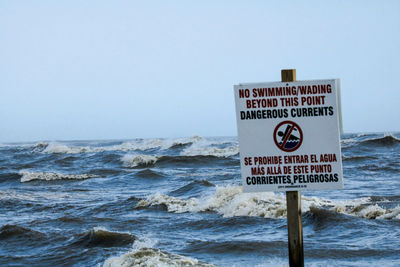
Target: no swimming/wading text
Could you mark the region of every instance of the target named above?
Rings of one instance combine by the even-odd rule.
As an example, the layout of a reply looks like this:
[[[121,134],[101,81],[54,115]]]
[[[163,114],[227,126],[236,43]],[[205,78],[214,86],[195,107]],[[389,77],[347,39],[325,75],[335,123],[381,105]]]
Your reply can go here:
[[[334,116],[334,110],[332,106],[326,106],[325,94],[332,94],[332,86],[329,84],[319,84],[315,85],[304,85],[280,87],[257,88],[247,89],[249,88],[239,89],[239,98],[246,98],[246,110],[240,111],[240,120],[246,120],[279,118],[298,117],[329,116]],[[311,105],[317,106],[319,107],[304,107]],[[279,106],[285,108],[276,108]],[[293,108],[286,108],[288,107],[295,107]],[[251,97],[253,99],[247,99]]]

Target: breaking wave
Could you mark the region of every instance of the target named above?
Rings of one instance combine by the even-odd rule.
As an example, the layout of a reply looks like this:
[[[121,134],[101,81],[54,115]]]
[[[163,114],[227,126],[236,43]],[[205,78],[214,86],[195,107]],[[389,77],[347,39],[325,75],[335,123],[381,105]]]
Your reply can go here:
[[[131,251],[119,257],[108,258],[102,267],[136,267],[161,266],[165,267],[169,266],[186,267],[192,266],[207,267],[212,267],[216,265],[201,262],[196,259],[179,255],[166,252],[159,249],[149,248],[143,248]]]
[[[400,205],[392,209],[386,209],[375,204],[364,204],[360,203],[353,205],[338,205],[332,208],[333,211],[344,214],[361,218],[372,219],[393,219],[400,220]]]
[[[20,180],[22,182],[27,182],[35,180],[53,181],[54,180],[80,180],[92,178],[97,177],[96,175],[86,174],[65,174],[50,172],[35,172],[25,171],[23,170],[18,173],[22,176]]]
[[[286,215],[286,205],[284,197],[270,192],[266,193],[248,194],[242,194],[242,187],[236,186],[228,186],[226,187],[217,187],[215,195],[210,198],[204,200],[195,198],[186,199],[182,199],[158,193],[138,202],[137,207],[147,207],[155,205],[162,205],[166,207],[169,212],[181,213],[190,212],[196,212],[211,211],[216,212],[225,217],[242,216],[257,216],[273,218],[284,218]]]
[[[229,157],[240,154],[239,153],[239,148],[237,145],[223,148],[221,148],[205,145],[191,145],[191,146],[182,151],[181,154],[183,156],[206,156],[225,157]]]
[[[147,155],[135,155],[127,154],[122,157],[122,161],[124,165],[124,166],[133,168],[134,167],[144,167],[153,165],[157,162],[158,158],[158,157]]]
[[[150,266],[157,267],[155,266],[166,267],[188,267],[192,266],[207,267],[215,267],[215,265],[202,262],[198,260],[193,258],[170,253],[157,249],[153,248],[154,241],[148,240],[137,240],[134,244],[132,250],[118,257],[112,257],[108,259],[104,262],[103,267],[146,267]]]
[[[217,159],[223,160],[227,159],[226,155],[219,157],[215,155],[180,156],[157,156],[138,154],[127,154],[122,157],[121,160],[124,166],[132,168],[139,167],[150,167],[156,164],[161,164],[165,165],[172,164],[207,164],[213,162]],[[231,164],[239,164],[236,161]]]
[[[341,139],[340,141],[341,145],[345,145],[345,146],[349,144],[353,144],[359,142],[355,139],[351,138],[347,139]]]
[[[183,148],[189,145],[192,145],[198,142],[200,142],[204,140],[202,137],[196,135],[189,138],[184,138],[173,140],[166,141],[164,146],[161,148],[166,149],[174,149]]]
[[[92,148],[88,147],[82,147],[68,146],[63,144],[52,142],[53,143],[48,143],[47,145],[44,143],[40,143],[35,149],[38,153],[38,149],[45,148],[40,152],[44,153],[59,153],[74,154],[92,152]]]
[[[220,214],[224,217],[245,216],[255,216],[267,218],[278,218],[283,219],[287,217],[286,200],[286,196],[282,194],[277,194],[272,192],[243,194],[241,186],[229,186],[225,187],[216,187],[216,192],[214,196],[204,199],[193,198],[187,199],[183,199],[158,193],[150,196],[146,199],[141,199],[135,207],[142,208],[154,206],[165,206],[168,212],[178,213],[211,211]],[[371,198],[362,198],[353,200],[339,201],[326,200],[315,197],[308,197],[302,196],[302,212],[305,213],[323,207],[335,212],[362,218],[375,219],[400,219],[400,206],[393,209],[385,209],[371,202]]]
[[[117,145],[105,146],[95,147],[97,146],[79,146],[69,145],[57,142],[40,142],[33,145],[33,152],[50,153],[48,154],[55,153],[75,154],[82,153],[94,153],[110,151],[144,151],[154,149],[159,149],[163,150],[181,148],[199,141],[204,139],[198,136],[194,136],[189,138],[173,139],[153,139],[143,140],[127,141]]]

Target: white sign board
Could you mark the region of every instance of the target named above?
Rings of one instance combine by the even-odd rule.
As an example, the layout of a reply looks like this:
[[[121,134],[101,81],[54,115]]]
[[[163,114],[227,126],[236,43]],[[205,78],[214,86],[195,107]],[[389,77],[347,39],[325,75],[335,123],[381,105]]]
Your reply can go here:
[[[241,84],[234,86],[242,179],[244,192],[283,191],[299,191],[308,190],[339,189],[343,188],[343,180],[339,130],[341,126],[339,87],[339,80],[314,80],[310,81],[280,82]]]

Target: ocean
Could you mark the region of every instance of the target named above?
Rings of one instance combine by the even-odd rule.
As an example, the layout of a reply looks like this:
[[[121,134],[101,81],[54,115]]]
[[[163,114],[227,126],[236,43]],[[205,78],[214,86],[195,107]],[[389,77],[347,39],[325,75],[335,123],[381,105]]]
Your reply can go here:
[[[286,200],[284,192],[242,193],[237,137],[219,137],[213,138],[194,136],[189,138],[88,141],[64,141],[0,144],[0,266],[269,266],[288,266]],[[302,191],[302,207],[305,266],[400,266],[400,133],[342,134],[341,144],[345,190]]]

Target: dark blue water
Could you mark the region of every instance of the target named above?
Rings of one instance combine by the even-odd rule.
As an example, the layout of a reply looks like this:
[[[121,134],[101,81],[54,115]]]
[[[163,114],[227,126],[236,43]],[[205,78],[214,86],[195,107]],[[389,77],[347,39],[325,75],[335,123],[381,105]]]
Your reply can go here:
[[[279,193],[242,194],[241,189],[237,138],[205,138],[195,137],[179,139],[146,139],[103,141],[44,142],[0,145],[0,266],[257,266],[288,266],[285,194]],[[400,266],[400,134],[346,134],[341,138],[345,190],[304,192],[302,201],[305,259],[306,266]]]

